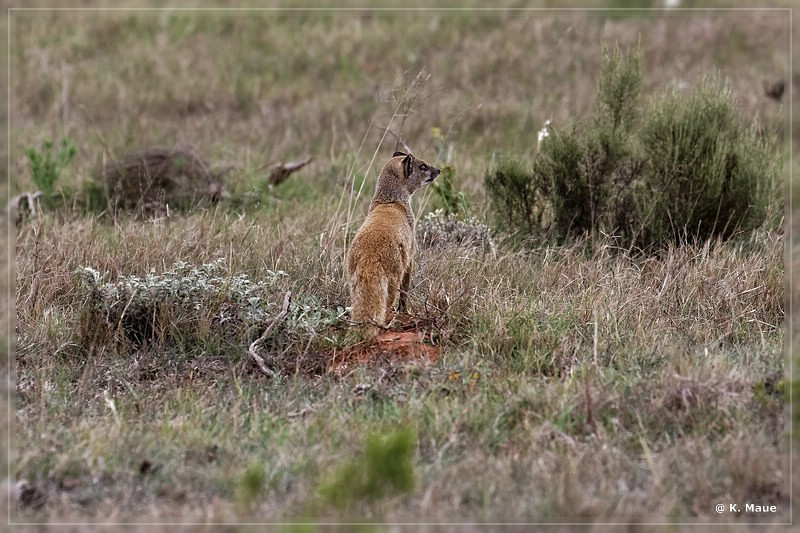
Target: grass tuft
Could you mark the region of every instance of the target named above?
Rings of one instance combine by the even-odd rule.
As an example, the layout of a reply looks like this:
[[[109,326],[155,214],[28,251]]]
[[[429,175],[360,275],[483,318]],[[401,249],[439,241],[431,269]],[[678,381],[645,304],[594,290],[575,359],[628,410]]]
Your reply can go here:
[[[353,505],[360,502],[373,503],[387,497],[411,492],[414,488],[413,458],[416,440],[415,432],[407,427],[394,430],[383,435],[375,433],[367,436],[362,456],[356,458],[339,466],[335,474],[318,488],[323,499],[344,513],[351,512]]]

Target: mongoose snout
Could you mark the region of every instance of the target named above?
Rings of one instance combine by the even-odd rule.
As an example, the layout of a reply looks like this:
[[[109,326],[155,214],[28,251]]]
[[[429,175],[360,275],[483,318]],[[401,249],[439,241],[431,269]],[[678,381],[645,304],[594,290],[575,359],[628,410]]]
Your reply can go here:
[[[387,313],[397,304],[399,312],[405,311],[410,284],[413,256],[416,246],[414,217],[410,204],[410,196],[417,189],[434,181],[441,171],[422,160],[403,152],[395,152],[383,168],[378,178],[375,192],[366,219],[356,234],[347,256],[347,279],[351,297],[351,321],[364,324],[371,334],[377,334],[380,327],[385,326]]]
[[[424,180],[424,184],[428,184],[433,182],[439,175],[441,172],[441,170],[437,168],[433,168],[431,174],[432,175]]]

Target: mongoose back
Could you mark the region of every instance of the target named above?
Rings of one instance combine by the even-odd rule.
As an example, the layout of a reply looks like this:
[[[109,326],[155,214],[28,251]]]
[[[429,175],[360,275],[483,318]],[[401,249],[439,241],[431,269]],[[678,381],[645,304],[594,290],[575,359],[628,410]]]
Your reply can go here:
[[[356,234],[347,256],[347,279],[351,297],[351,321],[364,324],[364,330],[373,335],[379,332],[379,326],[385,326],[387,313],[397,304],[400,312],[405,311],[411,276],[413,256],[416,244],[415,233],[415,221],[410,202],[410,196],[417,189],[434,181],[441,171],[410,154],[396,151],[383,168],[379,175],[374,196],[371,202],[366,219]]]

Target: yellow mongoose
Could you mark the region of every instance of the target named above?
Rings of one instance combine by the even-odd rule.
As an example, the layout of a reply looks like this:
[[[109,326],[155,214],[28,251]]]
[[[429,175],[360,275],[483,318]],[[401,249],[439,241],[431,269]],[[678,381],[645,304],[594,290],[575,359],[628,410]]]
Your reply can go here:
[[[347,279],[351,297],[351,321],[365,324],[365,330],[373,336],[379,332],[378,326],[385,326],[387,313],[397,304],[400,312],[405,311],[412,269],[412,260],[416,244],[415,233],[415,220],[410,204],[410,196],[417,189],[434,181],[441,171],[410,154],[396,151],[381,171],[366,219],[356,234],[347,256]]]

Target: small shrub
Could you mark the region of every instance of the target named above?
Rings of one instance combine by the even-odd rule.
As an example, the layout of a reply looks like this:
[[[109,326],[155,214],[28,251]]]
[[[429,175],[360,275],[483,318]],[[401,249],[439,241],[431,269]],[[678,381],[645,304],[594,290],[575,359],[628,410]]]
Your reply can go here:
[[[420,222],[417,227],[418,239],[421,245],[427,247],[462,246],[481,249],[486,252],[494,253],[496,248],[491,229],[486,225],[479,222],[472,216],[459,216],[453,213],[449,213],[441,208],[427,214]]]
[[[258,463],[254,463],[249,466],[240,477],[236,488],[238,500],[245,508],[251,505],[255,500],[261,496],[265,489],[266,476],[264,466]]]
[[[119,160],[111,160],[101,168],[88,201],[90,206],[106,204],[108,208],[132,212],[139,215],[161,214],[168,209],[185,211],[203,203],[215,203],[228,194],[223,179],[225,169],[215,168],[191,146],[177,144],[172,147],[153,147],[129,153]]]
[[[639,96],[642,79],[642,52],[640,44],[629,56],[624,63],[618,45],[611,51],[604,43],[602,47],[603,62],[597,88],[596,110],[595,121],[600,125],[607,138],[613,139],[623,132],[628,132],[632,131],[638,117],[639,107]]]
[[[415,486],[413,464],[413,459],[416,447],[416,436],[413,430],[407,427],[402,427],[386,435],[372,434],[367,437],[363,456],[341,465],[332,478],[320,486],[319,492],[323,499],[345,513],[353,503],[361,501],[372,503],[384,497],[411,492]]]
[[[80,267],[77,272],[87,301],[81,330],[86,333],[84,341],[95,338],[98,328],[107,330],[111,334],[119,330],[131,343],[140,344],[155,338],[163,342],[179,338],[199,340],[205,337],[231,337],[240,341],[250,329],[268,321],[277,305],[270,300],[273,284],[286,273],[266,271],[264,281],[253,282],[245,275],[232,276],[227,274],[223,258],[197,267],[180,261],[162,274],[148,273],[145,277],[133,276],[122,276],[115,282],[103,282],[105,275],[90,267]]]
[[[463,191],[456,191],[453,185],[453,179],[455,175],[455,169],[449,165],[442,168],[441,176],[431,184],[432,189],[442,206],[441,208],[445,214],[467,214],[470,208],[469,203]]]
[[[494,169],[486,175],[485,185],[492,200],[497,221],[501,227],[511,231],[519,231],[525,234],[536,234],[543,228],[542,216],[543,212],[542,205],[538,200],[543,187],[527,162],[515,158],[499,157]]]
[[[593,229],[595,221],[592,215],[596,212],[598,177],[592,180],[583,166],[586,150],[574,133],[554,128],[544,142],[540,157],[534,160],[531,176],[531,183],[539,184],[533,195],[533,207],[538,216],[535,222],[537,228],[548,227],[555,230],[561,238],[571,233],[580,234]],[[544,216],[549,210],[549,216]]]
[[[453,185],[455,170],[450,166],[445,166],[442,170],[442,174],[431,186],[441,206],[428,214],[420,221],[417,227],[418,240],[425,247],[435,247],[452,245],[481,248],[485,251],[494,253],[495,245],[490,228],[476,220],[470,213],[470,205],[463,191],[457,191]]]
[[[294,297],[290,310],[292,311],[286,321],[289,328],[293,331],[304,331],[312,335],[327,327],[336,325],[340,323],[348,313],[348,309],[341,306],[334,308],[326,307],[317,296],[299,294]]]
[[[33,148],[28,148],[25,153],[31,164],[31,178],[35,185],[43,194],[46,199],[50,198],[54,192],[55,184],[58,180],[63,169],[73,160],[77,153],[77,149],[73,143],[63,138],[56,153],[52,141],[44,141],[41,152]]]
[[[659,243],[678,240],[704,240],[717,236],[726,238],[738,231],[749,231],[761,225],[765,220],[769,195],[779,171],[776,153],[758,134],[756,124],[747,125],[733,104],[729,87],[713,77],[705,80],[687,94],[672,92],[655,101],[647,114],[640,135],[645,158],[644,193],[639,199],[639,223],[647,240]]]
[[[557,127],[548,122],[546,136],[540,136],[539,151],[532,161],[523,163],[510,159],[503,160],[486,177],[486,183],[497,209],[506,219],[506,227],[530,235],[544,233],[563,241],[570,237],[594,233],[614,225],[616,209],[610,204],[617,196],[613,190],[629,183],[623,179],[631,174],[625,170],[632,152],[630,134],[638,116],[636,108],[641,80],[641,52],[637,51],[624,63],[618,48],[611,51],[603,45],[603,66],[597,90],[596,113],[586,130],[579,133],[575,127]]]

